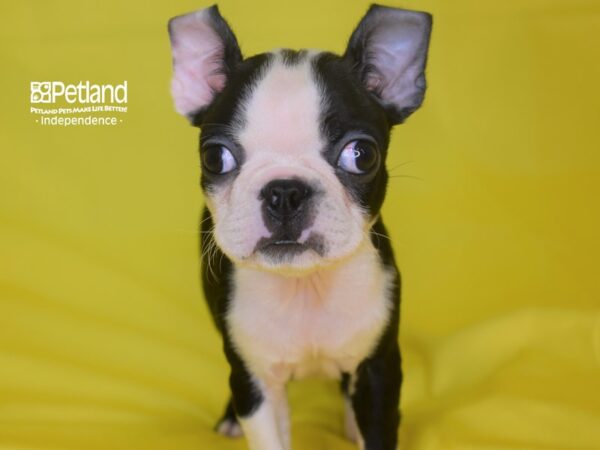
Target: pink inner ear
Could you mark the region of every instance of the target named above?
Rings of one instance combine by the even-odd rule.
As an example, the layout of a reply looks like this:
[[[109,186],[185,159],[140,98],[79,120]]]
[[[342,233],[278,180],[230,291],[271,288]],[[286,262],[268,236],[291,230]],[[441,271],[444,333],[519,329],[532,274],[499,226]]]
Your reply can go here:
[[[211,102],[215,94],[224,88],[226,79],[223,70],[223,61],[224,45],[211,26],[209,16],[205,9],[197,12],[175,18],[171,24],[171,38],[174,69],[171,88],[176,110],[183,115],[187,115],[205,107]]]
[[[364,82],[367,89],[368,90],[372,92],[378,93],[381,89],[381,81],[382,83],[381,77],[373,73],[368,73]]]

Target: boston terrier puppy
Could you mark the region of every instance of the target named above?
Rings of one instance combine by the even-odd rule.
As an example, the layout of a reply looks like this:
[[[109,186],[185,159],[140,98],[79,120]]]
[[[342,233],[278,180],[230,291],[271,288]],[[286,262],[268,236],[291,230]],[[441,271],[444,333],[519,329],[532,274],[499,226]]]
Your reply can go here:
[[[398,345],[400,278],[381,213],[388,177],[385,164],[392,126],[401,123],[422,104],[426,87],[425,70],[432,20],[428,13],[372,5],[355,30],[342,57],[329,52],[283,49],[244,58],[232,31],[215,6],[170,19],[169,26],[173,63],[172,93],[176,110],[200,128],[201,185],[206,201],[201,224],[202,280],[206,300],[222,338],[225,355],[229,364],[231,398],[216,429],[227,436],[245,435],[252,450],[290,450],[290,428],[286,397],[286,382],[316,373],[340,379],[346,407],[346,432],[364,450],[389,450],[397,448],[400,386],[402,382],[401,357]]]

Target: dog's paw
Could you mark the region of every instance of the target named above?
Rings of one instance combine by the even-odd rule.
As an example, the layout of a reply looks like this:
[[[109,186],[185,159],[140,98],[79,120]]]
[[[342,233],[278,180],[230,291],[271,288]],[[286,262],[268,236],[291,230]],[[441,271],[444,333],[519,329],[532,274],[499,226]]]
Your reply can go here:
[[[351,441],[359,445],[360,435],[356,421],[354,412],[350,403],[347,399],[345,399],[344,424],[344,429],[346,437]]]
[[[228,418],[223,419],[216,425],[215,430],[218,433],[224,436],[231,438],[238,438],[243,436],[243,432],[241,426],[237,420],[232,420]]]

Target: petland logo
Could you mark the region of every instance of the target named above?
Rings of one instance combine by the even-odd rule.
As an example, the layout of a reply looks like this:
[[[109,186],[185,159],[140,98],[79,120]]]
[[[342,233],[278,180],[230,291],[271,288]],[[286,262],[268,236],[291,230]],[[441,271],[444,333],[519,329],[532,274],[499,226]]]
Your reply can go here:
[[[39,116],[34,122],[43,125],[62,126],[66,127],[83,125],[88,126],[105,125],[112,126],[122,124],[124,119],[120,117],[121,113],[127,113],[128,89],[127,80],[118,85],[108,84],[95,84],[88,81],[80,81],[76,84],[70,84],[59,81],[30,81],[30,113]]]
[[[31,103],[55,103],[59,98],[63,98],[68,104],[78,103],[85,104],[89,103],[94,104],[103,103],[127,103],[127,81],[115,86],[108,84],[99,85],[90,83],[90,81],[81,81],[77,84],[66,84],[60,81],[32,81],[30,87],[31,97]]]

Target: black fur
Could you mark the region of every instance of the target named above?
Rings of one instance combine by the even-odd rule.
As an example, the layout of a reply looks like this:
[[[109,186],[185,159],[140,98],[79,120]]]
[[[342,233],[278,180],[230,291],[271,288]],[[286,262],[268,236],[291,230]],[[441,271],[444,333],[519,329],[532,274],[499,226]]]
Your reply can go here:
[[[314,63],[315,74],[327,98],[327,108],[321,111],[321,126],[323,135],[327,138],[329,145],[324,150],[324,156],[336,170],[337,177],[353,194],[356,200],[374,217],[379,211],[383,203],[387,186],[388,176],[384,163],[386,158],[390,135],[391,125],[384,109],[364,88],[361,82],[356,76],[347,60],[330,53],[323,53],[317,57]],[[380,165],[375,172],[364,175],[357,175],[346,172],[337,167],[337,160],[343,146],[361,134],[374,139],[380,152]]]
[[[306,50],[301,50],[297,51],[289,49],[284,49],[280,52],[283,58],[283,61],[286,66],[293,66],[298,64],[304,60],[307,57],[308,53]]]
[[[396,449],[398,428],[400,421],[399,403],[400,393],[403,377],[401,366],[401,358],[398,341],[400,310],[401,278],[395,262],[393,252],[387,231],[380,218],[374,225],[371,237],[372,243],[378,251],[383,264],[394,274],[394,288],[390,299],[392,305],[389,322],[374,352],[359,365],[355,374],[354,392],[350,394],[358,426],[365,442],[366,450],[391,450]]]
[[[201,113],[195,116],[193,120],[195,124],[201,127],[200,150],[201,155],[204,145],[216,142],[226,145],[232,153],[241,167],[245,159],[244,151],[233,132],[233,126],[236,121],[241,122],[239,111],[240,104],[249,91],[260,79],[269,65],[273,55],[267,54],[261,54],[246,59],[237,65],[235,70],[228,79],[226,87],[222,92],[217,93],[212,103]],[[238,173],[239,169],[225,175],[214,175],[207,171],[202,171],[201,184],[204,191],[210,190],[211,185],[227,182]]]

